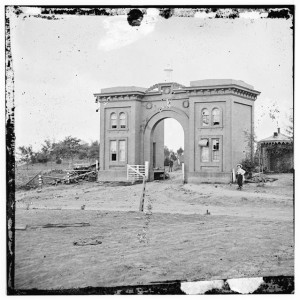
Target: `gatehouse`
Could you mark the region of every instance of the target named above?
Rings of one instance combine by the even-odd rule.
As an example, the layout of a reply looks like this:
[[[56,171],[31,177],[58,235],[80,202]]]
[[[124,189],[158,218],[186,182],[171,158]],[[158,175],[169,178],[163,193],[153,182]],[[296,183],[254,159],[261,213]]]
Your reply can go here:
[[[260,92],[256,91],[252,86],[240,80],[224,79],[190,81],[190,86],[184,86],[175,82],[169,82],[159,83],[147,88],[132,86],[105,88],[99,93],[95,93],[96,102],[100,104],[100,152],[98,181],[122,181],[126,180],[127,165],[144,165],[147,160],[149,164],[148,179],[153,181],[155,169],[163,168],[164,160],[164,125],[163,120],[167,118],[173,118],[181,124],[184,132],[184,182],[230,182],[232,174],[232,169],[244,158],[249,150],[248,143],[244,133],[253,134],[254,108],[254,103]]]

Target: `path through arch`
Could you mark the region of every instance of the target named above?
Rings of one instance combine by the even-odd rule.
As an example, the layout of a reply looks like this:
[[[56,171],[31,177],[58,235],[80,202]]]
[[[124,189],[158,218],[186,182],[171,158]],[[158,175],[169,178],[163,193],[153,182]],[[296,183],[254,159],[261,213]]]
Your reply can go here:
[[[172,118],[178,121],[181,125],[183,129],[184,133],[184,149],[185,153],[184,176],[184,182],[188,182],[188,177],[189,149],[189,120],[188,116],[184,112],[179,109],[173,108],[168,108],[170,109],[165,109],[160,112],[154,113],[148,121],[146,125],[144,130],[143,141],[143,161],[149,161],[149,179],[151,182],[154,178],[153,163],[153,134],[156,127],[160,122],[167,118]]]

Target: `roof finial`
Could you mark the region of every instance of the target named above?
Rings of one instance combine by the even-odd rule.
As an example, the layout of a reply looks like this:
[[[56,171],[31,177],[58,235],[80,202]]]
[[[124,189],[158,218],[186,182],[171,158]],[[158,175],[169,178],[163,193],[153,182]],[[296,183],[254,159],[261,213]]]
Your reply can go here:
[[[172,69],[170,64],[168,64],[166,69],[164,69],[164,71],[166,75],[165,82],[172,82],[172,75],[173,69]]]

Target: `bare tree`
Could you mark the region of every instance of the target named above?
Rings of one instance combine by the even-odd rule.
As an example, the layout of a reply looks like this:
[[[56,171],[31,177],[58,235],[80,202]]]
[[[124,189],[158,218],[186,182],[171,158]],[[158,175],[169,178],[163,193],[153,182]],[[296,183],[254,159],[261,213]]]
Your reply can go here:
[[[22,146],[18,148],[20,152],[21,156],[21,161],[26,162],[27,166],[27,172],[28,170],[28,166],[29,162],[34,162],[32,161],[34,158],[34,153],[32,149],[32,147],[30,144],[29,146],[25,147],[27,146]]]

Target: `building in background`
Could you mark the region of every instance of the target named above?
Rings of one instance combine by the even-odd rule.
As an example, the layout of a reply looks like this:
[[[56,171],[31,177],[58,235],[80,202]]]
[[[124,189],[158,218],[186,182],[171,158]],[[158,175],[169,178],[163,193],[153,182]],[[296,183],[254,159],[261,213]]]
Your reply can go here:
[[[267,171],[276,172],[288,172],[294,169],[294,165],[293,146],[293,142],[291,138],[281,133],[280,132],[280,128],[278,128],[278,131],[273,133],[273,135],[258,142],[259,152],[260,150],[261,163],[263,170]]]
[[[240,80],[222,79],[220,80],[200,80],[190,82],[190,86],[186,86],[173,82],[156,84],[147,89],[138,87],[118,87],[102,89],[100,93],[94,94],[96,101],[100,103],[100,161],[99,180],[126,180],[126,165],[139,165],[149,161],[149,180],[153,180],[155,168],[163,167],[164,153],[164,126],[162,121],[167,118],[174,118],[182,125],[184,133],[184,174],[186,182],[230,182],[232,170],[244,157],[247,144],[245,137],[245,131],[253,134],[254,102],[260,93],[251,86]]]

